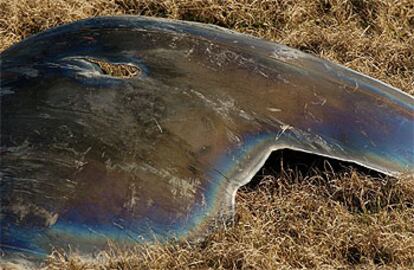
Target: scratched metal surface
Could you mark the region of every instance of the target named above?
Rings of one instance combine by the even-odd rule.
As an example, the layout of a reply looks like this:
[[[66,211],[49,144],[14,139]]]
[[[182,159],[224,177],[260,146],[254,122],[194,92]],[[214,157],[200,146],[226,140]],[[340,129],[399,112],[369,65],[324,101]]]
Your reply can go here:
[[[201,237],[218,217],[231,215],[236,190],[250,180],[272,151],[287,148],[350,161],[387,174],[396,174],[413,169],[414,107],[413,98],[383,83],[345,68],[287,47],[208,25],[141,17],[113,17],[85,20],[53,29],[27,39],[1,53],[1,249],[7,254],[22,254],[43,257],[54,247],[78,249],[85,253],[104,247],[109,239],[121,245],[157,239]],[[142,71],[136,77],[125,79],[107,76],[90,59],[135,65]]]

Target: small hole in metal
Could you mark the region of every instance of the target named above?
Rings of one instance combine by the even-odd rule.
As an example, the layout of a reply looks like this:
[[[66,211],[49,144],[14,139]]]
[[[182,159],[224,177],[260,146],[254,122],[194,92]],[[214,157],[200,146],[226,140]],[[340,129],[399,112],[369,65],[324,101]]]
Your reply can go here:
[[[103,74],[118,78],[127,79],[138,76],[141,74],[141,69],[134,65],[130,64],[126,64],[112,63],[102,60],[95,59],[91,58],[87,58],[86,60],[94,64],[98,65],[100,69],[101,69]]]

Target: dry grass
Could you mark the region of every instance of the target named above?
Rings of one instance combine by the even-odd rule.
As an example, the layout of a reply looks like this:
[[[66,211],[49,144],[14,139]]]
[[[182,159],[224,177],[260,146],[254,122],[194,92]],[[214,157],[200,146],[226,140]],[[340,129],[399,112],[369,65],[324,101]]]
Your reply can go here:
[[[164,245],[141,246],[131,250],[116,248],[103,252],[95,261],[82,261],[79,257],[53,253],[46,267],[53,269],[272,269],[313,268],[333,269],[354,268],[414,269],[414,179],[376,179],[353,172],[337,175],[325,172],[301,177],[296,174],[277,176],[267,175],[256,189],[245,188],[238,194],[237,221],[229,228],[217,231],[202,243],[193,245],[183,243]],[[54,26],[79,19],[100,15],[135,14],[191,20],[215,24],[295,47],[345,65],[391,84],[414,95],[414,2],[410,0],[256,0],[163,0],[89,0],[0,0],[0,51],[30,35]]]

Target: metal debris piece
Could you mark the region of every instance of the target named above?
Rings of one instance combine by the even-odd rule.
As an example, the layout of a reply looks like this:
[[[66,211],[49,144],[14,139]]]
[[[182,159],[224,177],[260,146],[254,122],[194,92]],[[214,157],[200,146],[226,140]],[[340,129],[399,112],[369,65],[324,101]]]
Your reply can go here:
[[[90,252],[105,247],[108,240],[124,245],[145,241],[202,237],[217,218],[232,215],[236,190],[248,182],[274,150],[286,148],[352,162],[391,175],[413,170],[414,106],[413,98],[388,85],[343,67],[287,47],[213,26],[196,23],[140,17],[96,17],[49,30],[29,38],[1,53],[1,250],[8,256],[19,254],[42,258],[54,247]]]

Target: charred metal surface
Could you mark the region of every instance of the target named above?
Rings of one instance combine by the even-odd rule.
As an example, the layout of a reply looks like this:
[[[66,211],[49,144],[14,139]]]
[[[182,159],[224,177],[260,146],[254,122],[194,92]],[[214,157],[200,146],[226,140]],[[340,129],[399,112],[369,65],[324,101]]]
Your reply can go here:
[[[59,27],[29,38],[1,53],[1,250],[7,254],[44,256],[54,247],[76,249],[87,253],[104,247],[109,239],[123,245],[156,239],[189,238],[202,236],[218,217],[231,215],[236,189],[248,182],[274,150],[286,148],[353,162],[387,174],[399,174],[413,169],[414,107],[413,98],[394,88],[345,68],[290,48],[216,27],[193,23],[138,17],[113,17],[90,19]],[[118,76],[105,72],[100,64],[132,66],[133,72]]]

